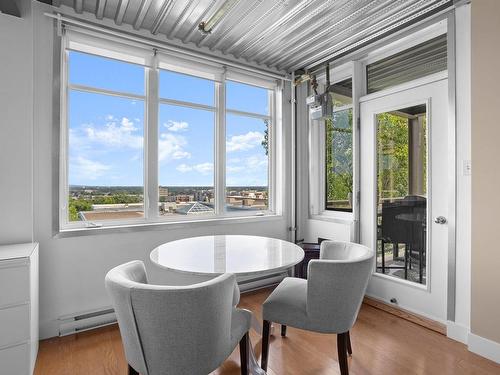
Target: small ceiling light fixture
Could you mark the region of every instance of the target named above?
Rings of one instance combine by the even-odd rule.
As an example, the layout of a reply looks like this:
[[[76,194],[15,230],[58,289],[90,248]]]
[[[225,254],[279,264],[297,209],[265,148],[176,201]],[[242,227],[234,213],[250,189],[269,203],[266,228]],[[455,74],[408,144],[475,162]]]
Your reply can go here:
[[[206,21],[202,21],[198,26],[199,31],[204,35],[207,35],[211,33],[216,25],[220,22],[239,1],[240,0],[226,0],[212,16]]]

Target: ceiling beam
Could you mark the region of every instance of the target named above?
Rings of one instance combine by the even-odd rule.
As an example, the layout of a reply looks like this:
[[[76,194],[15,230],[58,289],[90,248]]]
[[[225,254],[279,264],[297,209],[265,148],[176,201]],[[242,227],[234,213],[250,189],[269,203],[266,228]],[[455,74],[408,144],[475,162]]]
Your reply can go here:
[[[164,0],[164,2],[159,13],[156,18],[151,29],[151,33],[154,35],[158,34],[159,30],[166,20],[171,9],[173,4],[173,0]]]
[[[134,22],[133,26],[135,30],[139,30],[141,27],[151,4],[152,0],[142,0],[141,4],[139,8],[137,16]]]
[[[83,11],[83,0],[74,0],[74,8],[76,12],[76,13],[81,14]]]
[[[96,18],[98,19],[102,19],[104,15],[104,11],[106,4],[106,0],[97,0],[96,7]]]
[[[244,11],[239,12],[239,15],[235,22],[220,33],[210,34],[209,37],[213,36],[217,36],[218,40],[214,44],[209,47],[213,49],[218,49],[230,36],[238,27],[242,27],[246,18],[260,6],[263,4],[263,0],[258,0],[252,3],[249,8]],[[208,43],[208,38],[203,41]]]
[[[196,6],[199,4],[200,0],[193,2],[193,0],[188,0],[188,1],[175,23],[173,28],[167,33],[167,38],[172,38],[170,37],[175,36],[176,32],[180,29],[187,19],[192,13]]]
[[[117,25],[121,25],[123,23],[123,19],[129,2],[129,0],[120,0],[118,6],[115,18],[115,22]]]

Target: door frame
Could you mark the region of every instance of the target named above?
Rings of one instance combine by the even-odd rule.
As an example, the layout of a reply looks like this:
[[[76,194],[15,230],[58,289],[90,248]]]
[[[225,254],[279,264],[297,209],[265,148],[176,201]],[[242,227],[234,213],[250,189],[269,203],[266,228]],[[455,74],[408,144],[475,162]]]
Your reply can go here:
[[[448,108],[444,108],[448,117],[448,163],[447,189],[448,198],[446,204],[448,211],[447,217],[449,221],[454,223],[455,219],[455,207],[456,201],[455,194],[451,194],[450,191],[455,192],[455,179],[456,161],[449,154],[455,155],[456,145],[456,138],[450,136],[451,133],[455,134],[455,121],[454,117],[450,119],[449,114],[450,78],[447,70],[439,73],[434,74],[378,92],[361,97],[359,101],[360,104],[387,96],[444,80],[446,79],[448,84],[448,97],[443,97],[444,101],[448,103]],[[454,320],[455,300],[455,262],[450,262],[450,258],[455,258],[455,241],[450,241],[450,238],[454,239],[456,234],[454,225],[448,226],[447,245],[448,254],[444,261],[447,272],[447,283],[443,280],[447,296],[447,300],[444,305],[445,310],[443,317],[438,319],[444,321]],[[378,278],[389,280],[405,287],[409,286],[414,288],[423,292],[430,292],[431,288],[430,277],[431,266],[428,259],[426,262],[428,273],[426,286],[419,285],[405,280],[395,280],[387,276],[378,274],[374,272]],[[376,201],[376,159],[376,148],[374,148],[374,154],[371,156],[373,161],[370,184],[370,188],[372,188],[371,199],[370,205]],[[413,100],[409,100],[398,106],[399,107],[419,103],[426,103],[428,107],[427,112],[427,117],[431,111],[432,102],[427,98],[420,97]],[[427,208],[428,227],[427,242],[429,244],[431,240],[432,214],[432,201]],[[428,131],[428,168],[431,168],[432,160],[430,147],[431,143],[432,132]],[[380,107],[380,112],[387,110],[395,109],[395,105],[389,105]],[[375,224],[376,217],[366,218],[372,226]],[[375,237],[367,239],[372,247],[376,242]],[[412,310],[405,307],[408,311],[422,315],[423,311]],[[430,118],[428,117],[428,126],[431,130],[432,124]],[[428,175],[428,187],[430,186],[432,175]],[[368,203],[361,199],[361,207]],[[366,219],[360,217],[360,221]],[[454,270],[450,274],[450,268]],[[450,289],[450,283],[454,285]],[[453,314],[453,318],[450,320],[451,314]],[[428,316],[424,312],[423,316]],[[448,209],[452,206],[453,210]]]

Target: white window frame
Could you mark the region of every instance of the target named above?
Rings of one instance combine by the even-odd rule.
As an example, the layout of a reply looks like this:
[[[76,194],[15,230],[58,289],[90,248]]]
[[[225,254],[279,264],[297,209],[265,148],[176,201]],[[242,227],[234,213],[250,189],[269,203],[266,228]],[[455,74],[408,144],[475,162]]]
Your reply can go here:
[[[355,64],[349,62],[338,67],[330,68],[330,74],[333,78],[332,83],[337,83],[351,78],[353,81],[353,99],[352,104],[337,108],[333,111],[335,112],[351,108],[353,109],[353,122],[352,126],[353,134],[353,208],[352,212],[339,211],[326,209],[326,126],[323,120],[309,120],[310,124],[310,190],[310,218],[320,220],[331,221],[343,223],[351,223],[355,220],[357,209],[358,184],[356,183],[357,179],[357,156],[356,158],[358,133],[356,129],[358,113],[357,108],[357,99],[354,72],[355,68]],[[319,90],[323,90],[326,83],[326,78],[324,73],[317,76],[320,85]]]
[[[240,71],[234,68],[229,71],[224,66],[213,63],[207,63],[188,56],[166,55],[146,47],[142,48],[100,39],[77,33],[65,33],[62,38],[61,58],[60,113],[59,196],[59,232],[89,230],[100,228],[133,227],[147,225],[191,223],[211,221],[240,220],[262,220],[266,217],[282,216],[282,194],[278,194],[277,186],[284,176],[278,176],[276,168],[277,156],[282,150],[281,142],[277,141],[276,133],[281,129],[281,117],[276,109],[281,108],[278,103],[282,98],[281,86],[276,80]],[[92,222],[69,222],[68,207],[69,189],[68,176],[69,156],[68,143],[69,124],[67,103],[70,89],[128,98],[141,99],[144,103],[144,217],[135,219],[98,221]],[[189,108],[213,111],[215,123],[214,187],[215,193],[215,214],[197,217],[176,215],[165,217],[160,216],[158,208],[159,196],[158,176],[159,172],[158,149],[158,118],[160,104],[184,106]],[[228,213],[224,210],[226,190],[225,178],[226,148],[225,119],[227,113],[270,120],[269,143],[268,210],[249,212],[245,211]],[[132,63],[144,62],[145,72],[145,95],[138,95],[79,85],[70,85],[68,79],[68,61],[70,41],[72,42],[72,50]],[[213,106],[162,98],[159,97],[159,73],[161,69],[211,80],[215,83],[215,98]],[[226,91],[225,84],[226,76],[232,81],[251,85],[269,90],[269,115],[233,110],[226,110]],[[127,52],[131,53],[130,59],[126,58]]]

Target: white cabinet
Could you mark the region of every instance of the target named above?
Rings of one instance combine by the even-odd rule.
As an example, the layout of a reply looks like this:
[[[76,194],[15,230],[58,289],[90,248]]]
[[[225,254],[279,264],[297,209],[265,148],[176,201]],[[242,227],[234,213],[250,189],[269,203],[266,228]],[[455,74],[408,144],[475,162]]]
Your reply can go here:
[[[38,244],[34,243],[21,244],[0,246],[0,375],[32,375],[35,365],[38,348]]]

